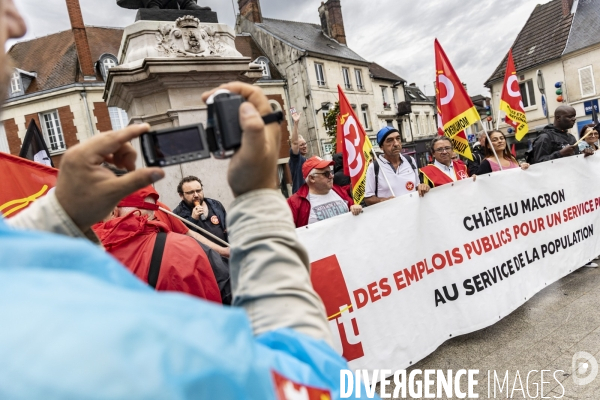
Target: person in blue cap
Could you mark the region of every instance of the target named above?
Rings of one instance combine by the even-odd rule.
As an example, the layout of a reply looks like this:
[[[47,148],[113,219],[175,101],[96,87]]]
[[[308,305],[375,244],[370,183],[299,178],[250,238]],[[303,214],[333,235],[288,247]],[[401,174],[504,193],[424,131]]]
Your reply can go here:
[[[340,370],[349,368],[345,360],[333,350],[331,335],[322,302],[311,286],[307,253],[298,240],[288,206],[276,187],[276,169],[281,128],[275,123],[265,125],[261,116],[273,111],[261,89],[238,82],[222,86],[248,99],[239,109],[244,143],[229,164],[228,181],[236,198],[228,215],[231,249],[232,308],[225,308],[182,293],[157,292],[135,277],[100,247],[90,227],[109,213],[123,197],[164,177],[160,168],[143,168],[118,177],[100,164],[107,161],[119,167],[134,170],[136,154],[129,142],[151,128],[147,124],[133,125],[119,131],[103,133],[73,147],[63,155],[56,188],[10,220],[0,219],[0,264],[2,327],[0,334],[0,399],[288,399],[303,398],[340,399]],[[11,0],[0,0],[0,42],[3,48],[7,38],[24,35],[24,23]],[[3,49],[0,54],[0,71],[8,70]]]
[[[413,192],[417,192],[420,196],[424,196],[429,190],[429,186],[420,184],[418,170],[415,160],[410,156],[405,156],[401,154],[402,148],[401,136],[398,130],[389,126],[385,126],[377,133],[377,141],[383,153],[372,162],[367,171],[365,195],[365,205],[371,205]]]

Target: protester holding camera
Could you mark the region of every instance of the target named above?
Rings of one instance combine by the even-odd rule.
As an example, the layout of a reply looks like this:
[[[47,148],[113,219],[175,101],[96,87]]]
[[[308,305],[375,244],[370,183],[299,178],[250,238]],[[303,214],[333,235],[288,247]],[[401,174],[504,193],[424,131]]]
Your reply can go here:
[[[103,133],[69,149],[62,158],[56,189],[10,220],[0,219],[0,257],[2,264],[0,278],[5,284],[0,296],[4,328],[0,333],[0,398],[98,398],[109,399],[274,398],[282,386],[338,399],[340,370],[348,365],[331,347],[332,341],[322,302],[311,286],[307,253],[299,243],[287,204],[275,187],[280,132],[277,123],[264,124],[261,116],[272,112],[267,99],[259,88],[234,82],[223,87],[248,99],[239,109],[239,119],[243,129],[242,146],[231,160],[227,179],[236,198],[227,217],[231,244],[231,270],[234,308],[223,308],[184,294],[157,292],[141,282],[102,249],[81,238],[87,237],[99,243],[89,227],[111,212],[123,197],[164,177],[160,168],[144,168],[119,177],[100,165],[105,161],[133,171],[136,154],[129,141],[150,130],[147,124],[133,125],[119,131]],[[0,0],[0,41],[4,47],[6,38],[24,35],[24,25],[10,0]],[[0,51],[0,70],[7,71],[4,51]],[[36,228],[60,234],[30,231]]]
[[[500,131],[494,130],[489,133],[490,140],[486,141],[485,152],[485,158],[481,163],[476,174],[477,175],[481,175],[490,173],[500,171],[502,166],[502,170],[518,168],[525,170],[529,168],[529,163],[519,163],[510,151],[507,144],[505,135]],[[495,158],[497,154],[498,159]],[[499,159],[500,164],[497,163]]]

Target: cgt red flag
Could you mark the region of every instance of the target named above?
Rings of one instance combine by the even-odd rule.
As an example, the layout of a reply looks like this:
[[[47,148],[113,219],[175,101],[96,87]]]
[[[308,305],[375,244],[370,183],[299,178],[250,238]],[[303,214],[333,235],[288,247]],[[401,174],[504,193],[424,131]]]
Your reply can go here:
[[[524,108],[513,58],[511,49],[508,54],[507,65],[502,93],[500,101],[500,110],[506,113],[505,122],[515,128],[516,132],[515,136],[518,141],[521,141],[528,132],[528,125]]]
[[[48,193],[48,191],[56,185],[58,170],[33,161],[0,152],[0,169],[2,176],[2,189],[0,192],[0,213],[5,217],[13,216],[28,206],[34,201]]]
[[[472,160],[472,155],[469,144],[464,131],[467,127],[481,120],[477,111],[440,44],[436,38],[434,43],[435,53],[436,75],[436,94],[438,114],[438,129],[442,129],[444,134],[452,140],[454,147],[454,151]]]
[[[349,102],[340,86],[338,85],[340,111],[337,135],[337,143],[342,142],[343,153],[344,171],[351,179],[353,197],[355,204],[360,204],[364,198],[366,182],[366,174],[369,163],[372,157],[371,153],[372,149],[371,143],[367,136],[365,131],[355,114]]]

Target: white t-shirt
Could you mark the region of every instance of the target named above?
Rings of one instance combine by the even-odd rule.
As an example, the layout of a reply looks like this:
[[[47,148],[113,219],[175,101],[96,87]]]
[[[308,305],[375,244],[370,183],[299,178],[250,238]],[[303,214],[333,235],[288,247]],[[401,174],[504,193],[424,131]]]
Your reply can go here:
[[[334,190],[330,190],[328,194],[324,195],[313,194],[309,193],[307,197],[310,203],[311,207],[308,224],[310,224],[317,222],[339,215],[344,214],[348,212],[348,205]]]
[[[407,158],[401,155],[402,162],[395,172],[390,162],[380,155],[378,161],[380,166],[378,180],[378,192],[377,197],[382,198],[392,197],[392,193],[386,181],[386,177],[391,186],[396,197],[416,191],[418,184],[418,177],[417,173],[411,166]],[[375,196],[375,180],[374,161],[368,168],[366,178],[365,198]],[[416,167],[414,159],[412,159],[413,164]]]

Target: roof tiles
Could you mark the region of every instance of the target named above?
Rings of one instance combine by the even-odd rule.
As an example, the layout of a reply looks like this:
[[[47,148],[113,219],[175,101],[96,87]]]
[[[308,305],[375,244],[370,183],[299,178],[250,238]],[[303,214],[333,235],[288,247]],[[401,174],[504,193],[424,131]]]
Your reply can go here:
[[[511,47],[517,71],[523,71],[561,57],[566,45],[574,14],[563,16],[561,0],[554,0],[542,5],[537,5]],[[508,53],[485,84],[489,86],[491,82],[503,79],[506,67]]]
[[[366,60],[346,46],[340,44],[336,41],[323,33],[320,25],[315,24],[280,20],[267,18],[263,18],[263,22],[257,25],[278,38],[300,49],[313,53],[362,62],[367,62]]]
[[[37,76],[27,90],[26,94],[53,89],[85,81],[81,75],[72,31],[68,30],[42,37],[18,43],[11,47],[8,53],[13,60],[15,67],[30,72],[36,72]],[[116,55],[120,46],[123,30],[118,28],[86,27],[92,58],[96,62],[102,54],[108,53]],[[102,76],[97,72],[97,80],[102,81]]]

